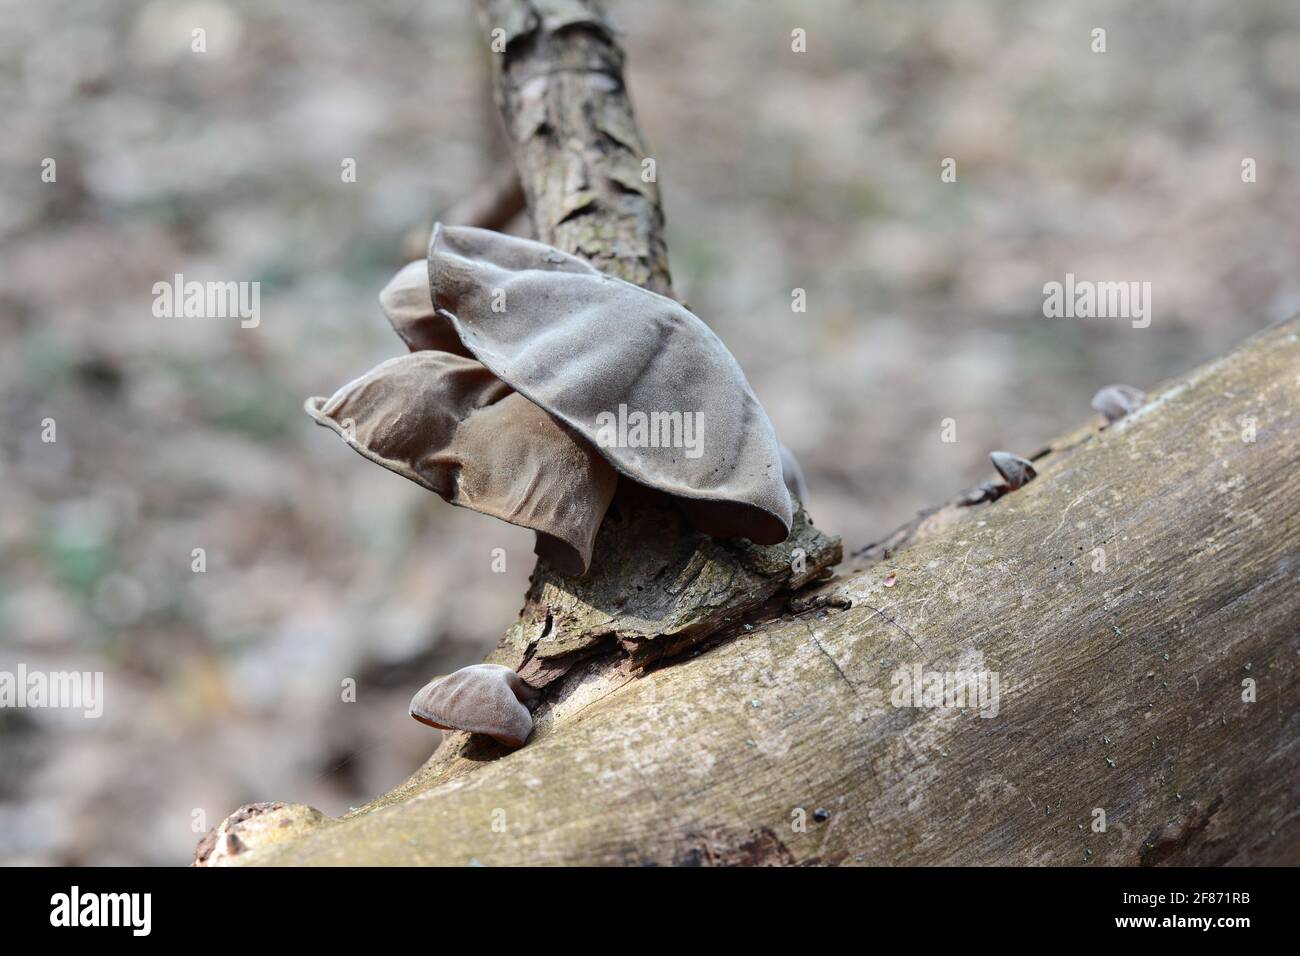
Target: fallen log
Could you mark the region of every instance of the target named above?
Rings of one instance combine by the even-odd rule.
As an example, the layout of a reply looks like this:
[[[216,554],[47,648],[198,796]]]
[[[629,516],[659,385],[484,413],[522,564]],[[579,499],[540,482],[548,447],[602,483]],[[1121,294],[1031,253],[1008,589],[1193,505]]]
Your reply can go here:
[[[249,862],[303,864],[617,864],[746,863],[1279,864],[1300,862],[1300,680],[1300,508],[1300,317],[1259,334],[1235,352],[1157,390],[1146,406],[1112,426],[1081,429],[1035,462],[1039,478],[990,504],[957,508],[928,533],[799,597],[800,611],[737,627],[682,660],[661,661],[647,672],[574,668],[536,715],[537,730],[526,748],[496,759],[457,758],[358,814],[243,857]],[[901,673],[998,674],[996,715],[969,707],[895,706]]]

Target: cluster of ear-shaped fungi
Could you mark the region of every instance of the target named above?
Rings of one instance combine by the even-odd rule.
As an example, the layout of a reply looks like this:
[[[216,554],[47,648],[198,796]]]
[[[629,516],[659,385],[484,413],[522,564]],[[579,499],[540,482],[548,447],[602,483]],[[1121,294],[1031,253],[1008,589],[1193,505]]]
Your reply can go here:
[[[583,575],[590,565],[594,540],[620,480],[630,480],[673,497],[696,528],[709,535],[775,545],[788,537],[794,510],[791,491],[802,497],[802,478],[731,353],[702,321],[677,302],[611,276],[549,245],[476,228],[438,225],[432,235],[427,260],[406,265],[380,294],[381,306],[410,353],[390,359],[325,398],[308,399],[305,410],[320,424],[332,428],[357,452],[450,501],[537,532],[537,552],[565,574]],[[411,714],[429,724],[486,733],[517,747],[532,724],[515,683],[482,665],[456,673],[416,695]]]
[[[308,399],[305,410],[319,423],[337,430],[358,453],[460,505],[536,531],[538,552],[566,574],[586,573],[595,537],[621,478],[671,495],[698,529],[715,537],[743,537],[759,544],[778,544],[788,536],[793,509],[775,431],[731,353],[703,322],[679,303],[600,272],[586,262],[544,244],[482,229],[439,225],[433,232],[427,260],[405,266],[381,293],[381,305],[410,353],[383,363],[329,397]],[[695,443],[682,448],[683,421],[690,423]]]

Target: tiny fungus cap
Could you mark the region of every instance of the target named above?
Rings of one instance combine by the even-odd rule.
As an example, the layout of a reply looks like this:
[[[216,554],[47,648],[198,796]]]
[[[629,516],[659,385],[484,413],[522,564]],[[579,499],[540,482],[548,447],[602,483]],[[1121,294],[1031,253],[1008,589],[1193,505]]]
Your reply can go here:
[[[787,538],[794,508],[784,482],[780,451],[774,429],[731,353],[703,322],[677,302],[603,273],[581,260],[547,245],[482,229],[438,225],[429,247],[430,302],[453,324],[463,345],[497,377],[578,433],[627,478],[681,499],[697,527],[718,537],[742,536],[760,544],[775,544]]]
[[[565,573],[581,575],[589,563],[596,532],[614,494],[618,478],[608,463],[571,431],[495,377],[477,361],[437,351],[420,351],[387,361],[342,388],[329,399],[310,398],[304,408],[319,423],[335,430],[358,453],[440,495],[450,502],[538,532],[540,549]]]
[[[1016,490],[1037,476],[1036,470],[1030,461],[1022,457],[1006,451],[994,451],[990,455],[993,464],[1011,490]]]
[[[532,714],[524,703],[535,698],[538,693],[509,668],[492,664],[475,664],[432,681],[415,694],[410,705],[410,715],[419,721],[435,728],[487,734],[506,746],[517,748],[523,745],[533,728]]]
[[[1133,412],[1146,400],[1146,393],[1132,386],[1120,384],[1113,384],[1100,389],[1092,398],[1091,407],[1104,415],[1108,422],[1113,423]]]

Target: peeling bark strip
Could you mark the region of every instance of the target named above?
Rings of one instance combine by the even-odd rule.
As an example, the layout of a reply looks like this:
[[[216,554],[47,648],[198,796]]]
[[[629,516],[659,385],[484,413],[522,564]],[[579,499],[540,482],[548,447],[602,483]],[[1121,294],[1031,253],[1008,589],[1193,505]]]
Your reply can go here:
[[[631,863],[1152,864],[1300,864],[1300,508],[1300,320],[1296,318],[1159,391],[1140,410],[1109,427],[1078,431],[1035,460],[1038,479],[992,503],[963,507],[932,533],[901,544],[888,563],[872,565],[822,587],[823,606],[756,626],[699,655],[630,680],[608,669],[575,667],[560,680],[528,746],[500,761],[455,759],[359,814],[270,848],[246,850],[235,861],[282,864],[627,864]],[[1001,674],[1002,698],[996,719],[971,710],[892,706],[892,674],[919,662],[927,671],[986,669]],[[1256,682],[1256,702],[1243,701],[1243,679]],[[1254,418],[1255,441],[1242,440],[1245,418]],[[1105,548],[1105,571],[1094,571],[1095,548]]]
[[[621,512],[609,515],[597,538],[592,571],[587,578],[569,579],[539,561],[519,619],[487,660],[511,667],[533,686],[545,687],[564,674],[574,662],[616,642],[639,668],[667,654],[676,654],[762,605],[779,591],[800,588],[841,560],[840,541],[816,530],[802,510],[797,514],[789,540],[779,545],[763,548],[742,540],[722,541],[695,532],[672,506],[625,502]]]

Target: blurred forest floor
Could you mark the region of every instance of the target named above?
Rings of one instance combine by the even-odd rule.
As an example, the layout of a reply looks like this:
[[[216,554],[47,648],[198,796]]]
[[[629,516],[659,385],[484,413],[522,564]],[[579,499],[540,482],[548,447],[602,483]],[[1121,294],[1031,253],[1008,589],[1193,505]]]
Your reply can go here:
[[[0,861],[185,864],[201,832],[245,801],[283,798],[337,813],[399,783],[433,748],[437,736],[405,715],[409,695],[430,676],[479,659],[517,612],[532,564],[531,534],[456,508],[355,455],[300,408],[401,350],[375,299],[419,229],[486,177],[503,151],[482,43],[470,0],[224,2],[0,0],[0,408],[0,669],[104,670],[106,714],[95,722],[58,710],[0,710]],[[1300,308],[1300,12],[1293,0],[1223,2],[638,2],[614,0],[641,128],[657,163],[676,289],[731,347],[809,479],[813,517],[854,549],[989,473],[992,448],[1028,453],[1088,416],[1091,393],[1111,381],[1151,387]],[[1042,286],[1070,272],[1083,279],[1152,281],[1154,321],[1044,319]],[[261,282],[261,321],[154,318],[151,286],[178,273],[189,279]],[[957,159],[958,182],[940,183],[942,158]],[[42,158],[57,159],[57,184],[40,182]],[[1241,182],[1242,158],[1258,161],[1258,183]],[[207,29],[207,53],[190,51],[193,27]],[[957,420],[957,443],[940,441],[942,419]],[[807,30],[807,53],[791,53],[793,28]],[[341,161],[357,160],[357,183],[341,183]],[[1107,53],[1089,50],[1096,26],[1107,29]],[[40,441],[45,417],[57,420],[57,443]],[[207,572],[191,572],[192,549],[206,549]],[[791,311],[792,289],[806,290],[807,312]],[[506,573],[491,571],[496,547],[508,552]],[[357,681],[356,702],[341,700],[346,678]]]

